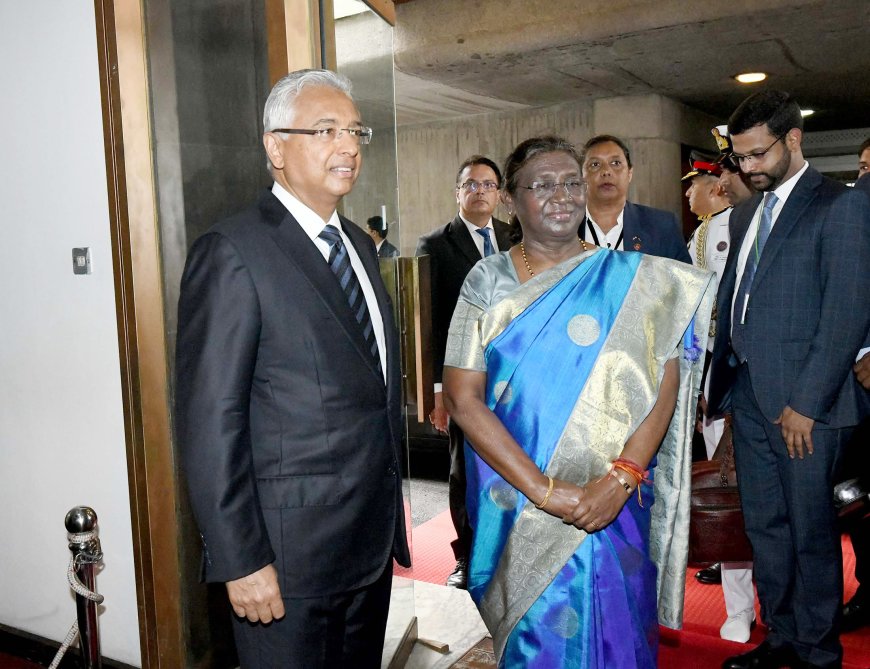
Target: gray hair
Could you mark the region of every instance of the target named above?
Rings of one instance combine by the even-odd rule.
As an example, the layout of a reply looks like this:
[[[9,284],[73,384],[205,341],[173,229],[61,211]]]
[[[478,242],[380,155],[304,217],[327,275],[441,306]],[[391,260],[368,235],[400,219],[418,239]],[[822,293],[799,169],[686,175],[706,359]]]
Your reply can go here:
[[[322,86],[334,88],[342,92],[352,99],[352,84],[347,77],[328,70],[305,69],[289,73],[279,80],[272,89],[266,101],[264,108],[263,122],[264,132],[268,132],[276,128],[288,127],[292,125],[295,109],[295,102],[296,98],[305,86]]]

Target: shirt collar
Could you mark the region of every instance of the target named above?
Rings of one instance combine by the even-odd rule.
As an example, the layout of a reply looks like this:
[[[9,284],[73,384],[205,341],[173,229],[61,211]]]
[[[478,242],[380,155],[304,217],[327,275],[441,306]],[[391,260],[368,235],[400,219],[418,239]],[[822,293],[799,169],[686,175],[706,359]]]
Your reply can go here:
[[[469,232],[473,232],[481,227],[470,222],[462,216],[461,211],[459,214],[460,219],[464,222],[469,231]],[[490,217],[486,225],[482,226],[491,230],[494,230],[492,221],[492,217]]]
[[[272,187],[272,192],[292,215],[309,238],[315,241],[328,223],[342,230],[336,210],[332,212],[328,222],[324,222],[320,216],[279,184],[275,182]]]
[[[777,198],[778,202],[784,204],[787,199],[790,195],[797,183],[797,182],[807,169],[809,165],[805,160],[803,165],[796,174],[781,184],[773,191]]]
[[[620,212],[617,217],[617,222],[615,228],[620,228],[623,224],[624,212],[624,208]],[[587,219],[598,227],[598,225],[594,218],[591,215],[587,206],[585,214]]]

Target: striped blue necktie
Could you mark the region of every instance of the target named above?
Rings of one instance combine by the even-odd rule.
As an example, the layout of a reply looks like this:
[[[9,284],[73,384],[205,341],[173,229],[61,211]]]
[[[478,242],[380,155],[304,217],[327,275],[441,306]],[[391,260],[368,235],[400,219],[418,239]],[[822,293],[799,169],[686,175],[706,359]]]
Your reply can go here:
[[[378,371],[382,371],[379,351],[371,319],[366,301],[358,279],[352,268],[349,255],[341,237],[339,230],[333,225],[327,224],[318,236],[330,245],[330,251],[328,261],[331,269],[345,293],[350,307],[360,327],[370,353],[375,360]]]

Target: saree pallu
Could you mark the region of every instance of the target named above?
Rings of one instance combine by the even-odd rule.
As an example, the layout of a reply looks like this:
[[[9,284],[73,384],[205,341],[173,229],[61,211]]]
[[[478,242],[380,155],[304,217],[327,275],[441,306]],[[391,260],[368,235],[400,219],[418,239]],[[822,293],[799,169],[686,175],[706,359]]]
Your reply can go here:
[[[651,464],[651,485],[642,485],[643,509],[634,494],[611,525],[590,535],[540,510],[505,481],[466,445],[468,511],[474,534],[468,589],[492,635],[500,667],[656,667],[658,624],[680,627],[687,546],[690,446],[701,366],[695,362],[704,348],[713,296],[708,273],[677,262],[636,254],[601,250],[585,253],[535,277],[486,310],[461,297],[450,333],[462,341],[452,352],[453,361],[468,356],[467,368],[477,368],[481,350],[487,374],[486,402],[533,461],[547,474],[582,486],[602,476],[655,404],[667,360],[680,356],[681,380],[676,412],[657,457]],[[692,355],[682,355],[685,339]]]

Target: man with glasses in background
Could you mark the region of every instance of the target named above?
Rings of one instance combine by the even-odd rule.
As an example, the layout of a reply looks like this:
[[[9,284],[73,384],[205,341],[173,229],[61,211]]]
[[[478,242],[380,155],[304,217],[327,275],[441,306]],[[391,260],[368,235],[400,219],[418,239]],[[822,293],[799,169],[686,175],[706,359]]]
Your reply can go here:
[[[449,506],[457,537],[451,544],[457,562],[454,570],[445,583],[449,586],[466,589],[468,560],[471,544],[471,535],[465,503],[466,480],[465,475],[464,436],[461,430],[449,417],[443,403],[441,388],[443,365],[449,326],[465,277],[477,261],[484,257],[510,248],[508,224],[492,217],[498,203],[501,175],[498,166],[489,158],[474,154],[460,165],[456,176],[455,196],[459,211],[451,222],[419,238],[416,256],[430,255],[433,352],[434,356],[435,406],[429,417],[432,424],[438,431],[449,435],[450,472],[449,477]]]
[[[178,314],[176,409],[177,438],[193,511],[202,536],[204,580],[225,583],[235,616],[233,627],[241,665],[244,669],[353,667],[380,668],[391,590],[393,558],[409,566],[398,458],[402,435],[399,347],[389,299],[380,277],[374,244],[367,234],[335,211],[341,199],[352,190],[361,168],[361,145],[370,142],[371,130],[363,125],[346,78],[324,70],[304,70],[289,74],[274,86],[265,104],[263,142],[274,182],[250,208],[215,225],[191,246],[182,280]]]
[[[708,402],[710,413],[732,413],[736,468],[747,534],[753,546],[756,582],[762,618],[768,629],[766,640],[752,651],[726,659],[724,669],[759,667],[839,667],[843,664],[838,625],[843,594],[840,539],[833,503],[833,481],[845,445],[855,426],[868,411],[868,399],[851,370],[870,326],[870,199],[818,173],[802,158],[802,119],[798,103],[786,93],[770,89],[750,96],[733,113],[728,124],[735,160],[758,193],[734,211],[731,218],[732,249],[720,280],[717,329]]]
[[[632,203],[627,201],[629,187],[633,174],[630,151],[626,143],[619,138],[611,135],[599,135],[588,140],[584,146],[583,161],[583,175],[588,185],[586,216],[578,233],[586,242],[610,249],[641,252],[650,255],[670,258],[692,263],[680,227],[674,214],[666,211]]]

